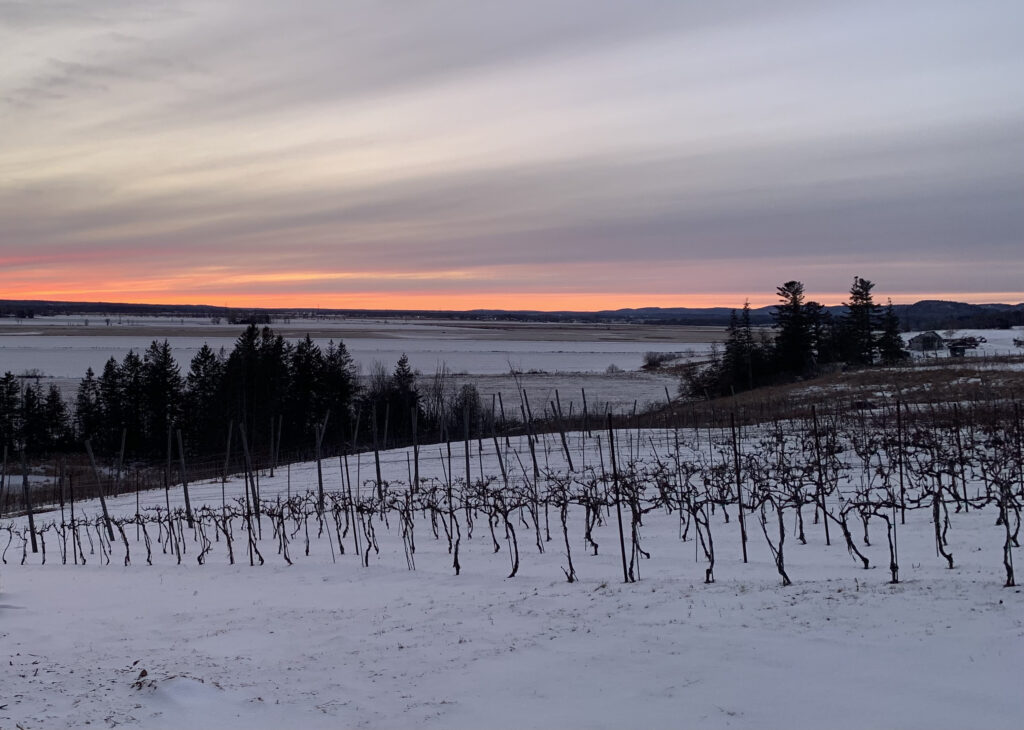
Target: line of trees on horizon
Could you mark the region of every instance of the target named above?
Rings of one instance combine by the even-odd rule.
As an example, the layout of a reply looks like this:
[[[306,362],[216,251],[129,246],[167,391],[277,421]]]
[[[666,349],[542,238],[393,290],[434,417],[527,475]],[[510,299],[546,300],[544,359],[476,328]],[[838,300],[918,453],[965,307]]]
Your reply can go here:
[[[845,306],[846,310],[839,318],[818,302],[807,300],[803,282],[787,281],[776,289],[779,302],[772,313],[772,333],[754,328],[751,323],[749,301],[738,311],[733,309],[728,330],[728,337],[721,352],[714,351],[710,365],[690,368],[685,374],[681,388],[684,394],[697,397],[717,397],[814,375],[836,367],[866,367],[877,364],[896,365],[910,357],[900,334],[900,323],[891,301],[884,309],[873,300],[874,282],[855,275]]]
[[[466,412],[476,422],[482,410],[477,389],[469,384],[457,390],[446,370],[440,370],[421,392],[407,357],[403,354],[392,371],[377,362],[363,379],[342,341],[322,349],[309,336],[293,344],[267,326],[248,325],[229,354],[204,345],[192,359],[184,376],[167,341],[154,341],[141,355],[130,350],[121,361],[111,357],[98,376],[90,367],[78,387],[72,404],[67,403],[56,385],[44,386],[8,372],[0,379],[0,451],[35,455],[79,451],[87,439],[97,453],[118,454],[123,443],[126,459],[155,461],[177,452],[178,431],[190,457],[224,454],[230,422],[238,445],[244,429],[247,447],[262,454],[309,451],[315,439],[329,445],[409,442],[414,429],[425,437],[449,432],[461,436]]]

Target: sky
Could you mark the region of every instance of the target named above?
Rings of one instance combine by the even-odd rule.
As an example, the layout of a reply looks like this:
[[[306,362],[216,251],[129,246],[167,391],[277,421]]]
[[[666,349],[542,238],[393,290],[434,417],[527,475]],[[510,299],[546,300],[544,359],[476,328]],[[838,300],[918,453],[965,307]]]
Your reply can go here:
[[[564,0],[372,2],[368,0],[240,1],[0,1],[0,298],[339,308],[570,309],[771,304],[778,284],[795,279],[823,303],[841,303],[855,275],[873,280],[877,297],[1024,302],[1024,10],[1020,0],[897,2],[728,2]]]

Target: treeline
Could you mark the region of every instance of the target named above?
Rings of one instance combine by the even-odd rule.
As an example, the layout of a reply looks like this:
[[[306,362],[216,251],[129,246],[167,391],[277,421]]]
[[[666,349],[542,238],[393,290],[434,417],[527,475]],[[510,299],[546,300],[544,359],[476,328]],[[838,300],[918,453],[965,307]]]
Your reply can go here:
[[[471,385],[456,391],[442,371],[430,384],[429,397],[420,394],[416,377],[404,354],[392,371],[377,363],[364,386],[344,344],[330,342],[324,351],[308,337],[293,345],[267,327],[248,326],[228,354],[202,346],[183,375],[167,341],[155,341],[140,355],[130,350],[121,361],[111,358],[98,375],[90,368],[80,382],[72,404],[67,404],[56,386],[21,380],[8,371],[0,381],[0,443],[10,455],[23,449],[32,455],[81,450],[86,439],[98,453],[117,454],[124,443],[126,459],[157,461],[176,449],[179,430],[188,453],[195,456],[223,453],[231,427],[238,445],[243,431],[249,448],[267,454],[311,450],[318,435],[321,443],[336,447],[354,442],[385,445],[409,441],[414,429],[425,438],[452,430],[461,435],[463,413],[477,419],[481,410],[477,392]]]
[[[900,323],[891,301],[884,309],[873,300],[874,283],[855,276],[843,314],[835,316],[823,305],[806,299],[804,285],[798,281],[789,281],[777,288],[779,302],[772,313],[773,320],[772,331],[756,330],[751,324],[749,302],[738,312],[733,310],[723,351],[713,353],[711,365],[702,368],[694,367],[685,374],[682,389],[688,395],[699,397],[721,396],[809,376],[837,367],[863,367],[875,364],[896,364],[910,357],[900,334]]]

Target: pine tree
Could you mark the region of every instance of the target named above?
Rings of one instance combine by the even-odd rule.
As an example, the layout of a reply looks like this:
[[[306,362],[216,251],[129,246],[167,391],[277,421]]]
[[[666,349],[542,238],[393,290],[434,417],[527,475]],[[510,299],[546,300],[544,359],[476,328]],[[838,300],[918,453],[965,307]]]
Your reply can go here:
[[[260,354],[259,346],[260,336],[258,327],[251,323],[239,337],[227,359],[225,370],[225,384],[229,407],[229,416],[237,422],[245,423],[250,432],[254,420],[251,412],[253,403],[257,398],[257,379]]]
[[[879,308],[873,300],[871,292],[874,286],[873,282],[856,276],[850,290],[850,299],[845,304],[847,311],[842,326],[844,361],[858,365],[871,365],[875,361],[877,350],[877,342],[874,332],[880,325]]]
[[[813,346],[814,363],[818,366],[836,362],[841,359],[840,347],[841,341],[834,318],[827,308],[817,302],[810,301],[805,304]]]
[[[144,397],[145,431],[149,450],[154,453],[160,453],[166,450],[167,441],[180,418],[183,392],[183,381],[180,374],[180,369],[174,358],[168,340],[161,342],[153,341],[143,357],[142,380]]]
[[[16,442],[20,427],[21,399],[21,389],[16,377],[8,370],[0,381],[0,453],[5,445],[9,453],[13,453],[16,448]]]
[[[27,384],[23,389],[21,399],[21,413],[19,438],[26,452],[35,453],[41,453],[49,449],[49,434],[44,407],[44,398],[41,387],[38,382]]]
[[[319,408],[325,411],[329,409],[336,416],[331,416],[339,426],[339,431],[350,420],[352,405],[358,394],[358,387],[355,364],[344,343],[340,341],[336,347],[332,339],[328,344],[324,359]]]
[[[201,445],[199,449],[221,443],[227,420],[224,392],[224,361],[205,343],[192,359],[185,383],[184,409],[183,418],[191,444]]]
[[[107,422],[107,436],[104,446],[111,452],[119,447],[122,429],[126,432],[126,448],[129,453],[147,448],[146,437],[147,408],[143,370],[143,360],[131,349],[123,359],[118,369],[119,383],[119,401],[120,423]],[[159,451],[165,450],[165,445],[159,445]]]
[[[75,403],[75,430],[80,440],[94,439],[102,427],[103,417],[99,383],[96,379],[91,366],[77,388]],[[112,360],[116,368],[116,361]]]
[[[61,450],[67,447],[71,439],[71,424],[69,411],[60,391],[56,384],[50,384],[43,402],[42,409],[47,429],[46,447],[48,451]]]
[[[314,426],[322,422],[326,414],[326,409],[320,410],[323,406],[322,391],[323,384],[324,360],[321,350],[308,335],[291,350],[289,364],[288,421],[299,433],[309,435],[314,434]]]
[[[804,285],[798,281],[790,281],[777,288],[777,293],[781,301],[776,307],[773,316],[777,333],[775,340],[775,351],[778,368],[782,371],[797,374],[801,374],[809,370],[814,360],[813,348],[814,342],[811,315],[804,300]]]
[[[389,406],[390,422],[394,426],[390,431],[398,437],[406,437],[411,435],[412,419],[412,410],[416,409],[418,417],[422,415],[419,402],[419,395],[416,385],[416,376],[409,364],[407,355],[403,353],[397,363],[390,380]]]
[[[882,319],[882,332],[878,339],[878,349],[881,362],[886,365],[894,365],[906,360],[910,357],[900,333],[900,324],[890,298]]]
[[[748,390],[754,387],[754,373],[755,345],[750,320],[749,301],[744,304],[739,317],[734,309],[731,314],[723,361],[723,378],[720,378],[720,390],[724,393],[734,390]]]

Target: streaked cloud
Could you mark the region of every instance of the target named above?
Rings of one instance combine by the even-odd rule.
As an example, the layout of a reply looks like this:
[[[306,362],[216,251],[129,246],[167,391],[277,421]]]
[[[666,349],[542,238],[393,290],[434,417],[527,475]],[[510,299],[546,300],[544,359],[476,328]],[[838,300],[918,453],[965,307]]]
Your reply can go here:
[[[1011,2],[695,4],[671,1],[628,4],[590,0],[496,4],[468,2],[340,3],[323,1],[294,4],[263,2],[0,2],[0,254],[0,291],[47,297],[251,302],[270,299],[338,306],[380,298],[461,302],[538,301],[692,302],[699,296],[771,293],[778,282],[797,277],[819,292],[843,292],[855,273],[874,279],[886,293],[1023,294],[1024,97],[1016,89],[1024,71],[1024,6]]]

